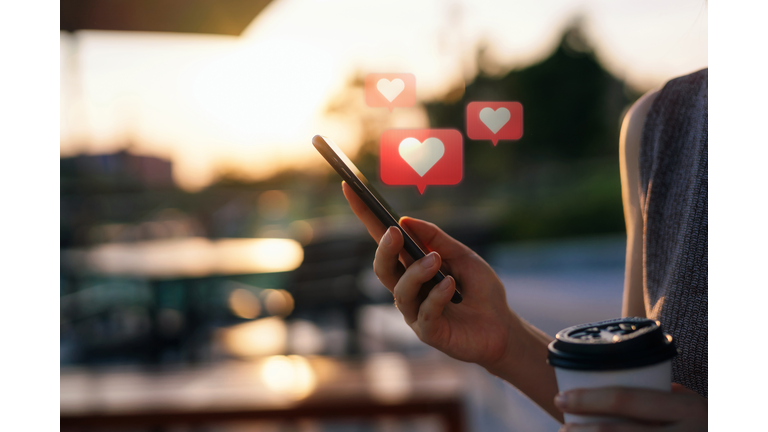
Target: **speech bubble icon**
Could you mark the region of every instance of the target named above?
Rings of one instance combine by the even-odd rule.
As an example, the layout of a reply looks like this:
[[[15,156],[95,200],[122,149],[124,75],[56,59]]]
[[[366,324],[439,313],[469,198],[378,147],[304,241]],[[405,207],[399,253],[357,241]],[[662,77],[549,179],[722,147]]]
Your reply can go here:
[[[391,112],[394,107],[407,107],[414,106],[416,101],[415,94],[415,75],[408,73],[376,73],[367,75],[365,86],[366,102],[369,107],[387,107]]]
[[[392,129],[384,132],[380,139],[380,175],[382,182],[388,185],[415,185],[422,195],[427,185],[454,185],[459,183],[463,176],[463,137],[459,131],[451,129]]]
[[[523,106],[518,102],[472,102],[467,105],[466,114],[467,135],[470,139],[477,140],[482,140],[486,139],[491,140],[494,146],[501,140],[517,140],[521,138],[523,133]]]

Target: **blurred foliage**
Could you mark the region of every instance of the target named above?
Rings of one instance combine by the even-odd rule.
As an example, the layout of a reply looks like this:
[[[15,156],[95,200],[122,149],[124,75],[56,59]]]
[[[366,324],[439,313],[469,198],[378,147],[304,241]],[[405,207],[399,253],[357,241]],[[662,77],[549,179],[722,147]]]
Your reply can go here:
[[[464,178],[459,185],[428,187],[423,196],[413,187],[389,187],[378,181],[378,144],[381,118],[361,113],[359,97],[363,79],[356,79],[331,109],[355,117],[364,132],[362,148],[352,159],[400,214],[429,217],[438,224],[458,226],[477,223],[458,215],[487,212],[482,229],[498,241],[624,232],[618,157],[618,143],[621,115],[639,95],[601,67],[576,24],[567,30],[553,53],[539,64],[495,76],[485,71],[502,69],[488,60],[481,48],[476,59],[480,73],[464,87],[449,92],[443,100],[424,104],[431,128],[457,128],[464,136]],[[218,182],[197,193],[182,192],[171,183],[169,162],[122,152],[114,155],[80,156],[61,160],[61,246],[65,248],[94,243],[92,226],[108,223],[137,224],[155,219],[167,208],[177,209],[199,222],[194,234],[212,237],[250,237],[257,235],[260,226],[277,222],[263,220],[256,205],[259,194],[267,190],[283,190],[290,198],[290,211],[280,223],[285,225],[294,220],[349,213],[335,172],[317,173],[288,170],[261,182],[245,182],[227,174]],[[501,141],[494,147],[490,141],[472,141],[465,134],[465,107],[471,101],[510,101],[520,101],[524,108],[524,135],[519,141]]]
[[[604,69],[581,34],[579,25],[575,24],[566,31],[555,51],[542,62],[520,70],[513,70],[501,76],[488,75],[484,70],[498,70],[499,66],[490,64],[480,50],[477,60],[480,72],[465,88],[460,98],[449,94],[453,101],[438,101],[425,104],[431,128],[456,128],[464,134],[465,157],[465,178],[459,186],[428,188],[419,204],[412,195],[409,203],[417,208],[429,207],[431,201],[449,200],[454,206],[491,205],[498,209],[492,230],[497,241],[586,235],[624,231],[619,170],[618,147],[620,124],[623,113],[640,95]],[[466,134],[465,107],[472,101],[520,101],[524,108],[524,133],[520,141],[500,141],[496,147],[489,141],[470,141]],[[368,142],[357,162],[362,171],[371,173],[376,171],[378,142]],[[386,196],[403,193],[379,183]]]

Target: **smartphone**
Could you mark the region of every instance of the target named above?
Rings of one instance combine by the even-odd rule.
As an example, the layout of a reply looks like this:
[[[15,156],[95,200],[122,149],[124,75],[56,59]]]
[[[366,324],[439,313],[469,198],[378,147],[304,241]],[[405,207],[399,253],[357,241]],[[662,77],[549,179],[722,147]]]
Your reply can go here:
[[[404,249],[415,261],[427,255],[417,243],[398,223],[399,217],[345,154],[327,137],[315,135],[312,140],[313,145],[326,160],[361,199],[385,227],[397,227],[402,233],[404,240]],[[418,296],[423,300],[431,289],[446,277],[441,269],[428,284],[424,284]],[[451,303],[458,304],[463,300],[457,284],[456,289],[451,299]]]

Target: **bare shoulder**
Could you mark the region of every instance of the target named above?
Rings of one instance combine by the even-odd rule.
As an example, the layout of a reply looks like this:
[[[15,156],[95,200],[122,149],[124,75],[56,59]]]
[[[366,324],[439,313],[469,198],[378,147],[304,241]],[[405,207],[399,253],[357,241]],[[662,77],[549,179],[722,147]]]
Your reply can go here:
[[[620,139],[620,156],[623,162],[628,158],[636,160],[639,150],[640,141],[644,123],[651,106],[660,91],[660,87],[646,93],[642,96],[630,107],[625,116],[622,123]]]
[[[655,89],[648,92],[638,99],[630,108],[623,119],[620,136],[619,149],[620,172],[623,188],[625,219],[631,209],[627,206],[634,207],[640,205],[636,188],[639,183],[639,153],[641,137],[644,123],[648,113],[660,89]]]
[[[622,308],[622,316],[646,316],[643,292],[643,245],[642,241],[643,231],[642,204],[640,194],[639,155],[641,137],[644,123],[653,102],[658,94],[658,89],[647,93],[637,100],[626,113],[622,123],[620,139],[620,168],[623,206],[627,235],[627,252],[626,256],[624,298]]]

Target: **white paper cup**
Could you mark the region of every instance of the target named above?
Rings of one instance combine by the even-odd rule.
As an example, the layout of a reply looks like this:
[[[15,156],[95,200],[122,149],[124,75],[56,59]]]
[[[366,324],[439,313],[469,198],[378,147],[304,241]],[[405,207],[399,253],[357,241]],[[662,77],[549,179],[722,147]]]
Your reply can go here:
[[[600,322],[578,325],[560,331],[549,347],[548,363],[554,367],[560,392],[580,388],[629,387],[651,389],[666,391],[671,391],[671,359],[677,353],[671,336],[664,334],[659,322],[643,318],[623,318]],[[582,423],[616,421],[613,418],[565,414],[565,423]]]

